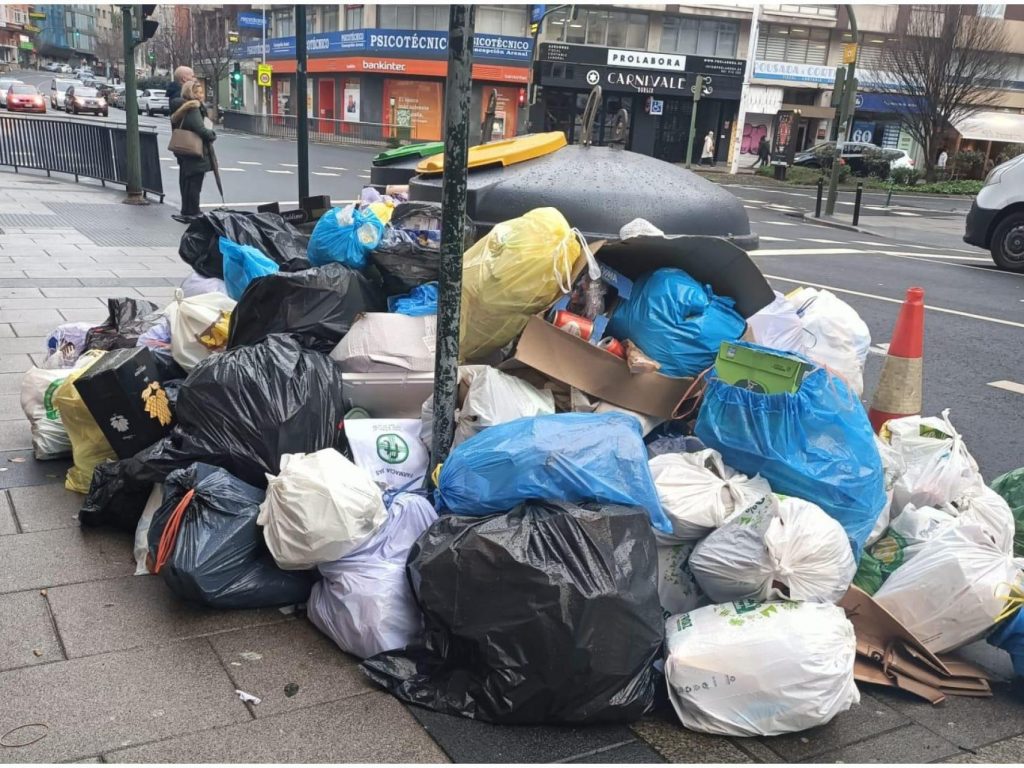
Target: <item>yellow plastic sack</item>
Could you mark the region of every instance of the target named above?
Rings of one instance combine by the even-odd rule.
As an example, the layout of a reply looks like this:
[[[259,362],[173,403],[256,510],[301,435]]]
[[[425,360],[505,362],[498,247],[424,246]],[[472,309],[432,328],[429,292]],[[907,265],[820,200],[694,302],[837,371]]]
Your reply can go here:
[[[73,383],[104,355],[104,351],[94,350],[83,354],[76,368],[70,371],[55,393],[53,398],[71,442],[74,464],[67,472],[65,486],[68,490],[84,494],[88,492],[94,468],[107,459],[117,459],[116,454],[98,426]]]
[[[392,217],[394,209],[394,205],[384,202],[370,203],[368,207],[378,218],[385,225],[389,223]]]
[[[464,255],[460,326],[460,357],[466,361],[478,360],[506,345],[522,331],[531,315],[546,308],[571,288],[574,266],[580,257],[581,247],[578,237],[561,213],[553,207],[533,209],[521,217],[497,224],[490,233],[471,247]]]

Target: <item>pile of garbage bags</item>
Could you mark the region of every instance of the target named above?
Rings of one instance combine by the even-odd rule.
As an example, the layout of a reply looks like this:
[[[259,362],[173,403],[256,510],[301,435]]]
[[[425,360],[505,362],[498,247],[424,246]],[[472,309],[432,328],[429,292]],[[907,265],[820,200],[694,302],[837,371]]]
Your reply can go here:
[[[308,237],[276,215],[214,210],[190,221],[179,254],[194,270],[167,306],[112,297],[107,322],[62,324],[47,338],[44,363],[25,372],[20,393],[37,460],[72,458],[64,485],[84,497],[79,522],[133,534],[137,574],[159,576],[178,599],[216,609],[303,606],[308,619],[382,687],[409,704],[499,724],[629,722],[650,713],[663,690],[683,727],[715,735],[768,736],[818,727],[860,701],[855,674],[859,637],[842,606],[853,585],[869,594],[929,652],[944,653],[983,638],[1006,651],[1024,674],[1024,582],[1015,557],[1024,557],[1024,468],[987,485],[948,413],[893,419],[875,435],[860,399],[870,335],[856,311],[829,291],[807,288],[775,296],[744,253],[731,253],[729,270],[716,269],[699,252],[722,244],[664,239],[639,220],[613,248],[587,243],[558,209],[540,208],[500,224],[474,244],[467,221],[453,447],[443,459],[431,455],[436,416],[432,394],[436,349],[441,207],[366,190],[358,201],[326,211]]]

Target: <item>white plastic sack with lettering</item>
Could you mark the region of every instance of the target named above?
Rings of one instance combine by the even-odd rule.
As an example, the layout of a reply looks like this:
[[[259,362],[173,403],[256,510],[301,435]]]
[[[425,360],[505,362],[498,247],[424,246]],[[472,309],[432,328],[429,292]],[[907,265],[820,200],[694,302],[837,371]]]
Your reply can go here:
[[[355,464],[365,470],[377,485],[384,489],[397,490],[415,490],[421,488],[428,470],[429,452],[419,438],[421,423],[419,419],[349,419],[344,421],[344,429]]]
[[[330,353],[330,357],[339,363],[343,372],[383,372],[396,371],[433,372],[436,340],[436,315],[427,315],[415,317],[394,313],[366,313],[355,320],[349,331]]]
[[[682,540],[697,540],[721,526],[731,515],[746,508],[772,493],[768,482],[759,476],[748,477],[725,465],[720,453],[712,448],[693,453],[671,453],[658,456],[650,460],[649,465],[663,510],[671,522],[674,535]]]
[[[802,287],[790,293],[787,298],[795,305],[802,320],[806,338],[806,353],[811,359],[842,377],[859,398],[863,393],[863,371],[871,341],[869,329],[852,307],[827,290]]]
[[[847,592],[857,568],[847,535],[840,524],[811,502],[791,497],[779,497],[777,504],[765,499],[737,515],[702,541],[690,557],[690,568],[702,590],[715,602],[780,599],[835,603]]]
[[[314,584],[306,608],[310,621],[333,640],[342,650],[362,658],[415,644],[422,632],[422,617],[405,573],[405,564],[412,545],[437,517],[435,510],[427,499],[419,495],[405,493],[396,495],[389,506],[387,519],[378,531],[361,545],[339,560],[318,566],[323,579]]]
[[[710,602],[700,589],[689,567],[688,559],[696,545],[695,541],[679,541],[655,531],[658,557],[658,590],[659,598],[665,617],[694,610]]]
[[[60,458],[71,454],[71,443],[53,396],[68,374],[68,368],[57,368],[49,369],[33,367],[26,371],[22,379],[20,393],[21,406],[26,417],[29,421],[32,437],[33,452],[36,459],[43,460]]]
[[[267,546],[278,565],[285,570],[300,570],[335,561],[355,549],[381,526],[387,516],[380,490],[367,473],[331,448],[309,454],[284,454],[280,460],[281,471],[277,476],[267,475],[268,485],[265,500],[260,506],[257,524],[261,526]]]
[[[995,628],[995,621],[1006,605],[1005,601],[1012,585],[1017,584],[1022,588],[1021,575],[1011,555],[997,548],[986,531],[978,525],[950,527],[921,546],[913,558],[896,569],[874,596],[876,602],[890,612],[932,652],[941,653],[959,648],[983,637]]]
[[[841,608],[828,604],[746,601],[709,606],[667,619],[665,674],[670,700],[683,726],[693,731],[730,736],[769,736],[806,730],[824,724],[861,700],[853,676],[856,645],[854,630]]]
[[[911,416],[886,422],[879,434],[902,458],[906,469],[895,483],[893,503],[895,509],[901,510],[907,505],[941,507],[959,498],[969,487],[983,483],[977,464],[967,449],[961,436],[950,422],[948,408],[938,417]]]
[[[187,299],[179,288],[166,311],[170,318],[171,330],[171,352],[174,359],[184,370],[190,371],[201,361],[215,352],[222,351],[227,343],[230,315],[237,303],[223,293],[205,293]]]

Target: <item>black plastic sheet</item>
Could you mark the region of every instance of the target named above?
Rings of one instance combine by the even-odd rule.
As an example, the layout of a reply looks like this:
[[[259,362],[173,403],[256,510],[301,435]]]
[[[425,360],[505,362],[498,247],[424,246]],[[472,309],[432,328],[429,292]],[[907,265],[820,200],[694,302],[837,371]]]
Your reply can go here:
[[[664,625],[657,593],[657,554],[648,514],[642,509],[610,505],[533,502],[488,518],[443,515],[416,542],[407,561],[408,577],[425,618],[426,646],[380,654],[362,663],[365,674],[404,701],[447,713],[498,723],[536,724],[629,721],[640,718],[652,708],[658,676],[651,665],[659,657]]]
[[[223,236],[239,244],[256,247],[272,259],[285,271],[296,271],[309,268],[310,264],[306,256],[309,238],[277,214],[226,210],[213,210],[193,219],[183,235],[179,244],[179,256],[201,276],[223,278],[223,258],[218,244],[219,237]]]
[[[89,490],[79,512],[79,524],[84,527],[108,527],[131,532],[135,531],[153,486],[153,482],[140,473],[140,466],[132,459],[102,462],[94,469]]]
[[[158,306],[148,300],[127,298],[108,298],[108,319],[102,324],[90,329],[86,334],[84,351],[96,349],[108,351],[115,349],[136,347],[139,336],[161,320]]]
[[[265,492],[239,480],[226,471],[206,464],[198,463],[172,473],[167,479],[163,504],[155,511],[149,531],[150,562],[156,563],[160,540],[173,511],[189,490],[195,492],[183,514],[171,554],[158,573],[179,598],[213,607],[246,609],[287,605],[306,602],[314,580],[314,571],[284,571],[275,564],[264,542],[261,530],[255,523]]]
[[[386,310],[386,302],[378,287],[360,272],[335,263],[298,272],[272,274],[252,280],[231,314],[228,349],[256,343],[271,334],[286,333],[295,337],[304,347],[326,353],[330,352],[349,330],[356,317],[367,312],[381,312]]]

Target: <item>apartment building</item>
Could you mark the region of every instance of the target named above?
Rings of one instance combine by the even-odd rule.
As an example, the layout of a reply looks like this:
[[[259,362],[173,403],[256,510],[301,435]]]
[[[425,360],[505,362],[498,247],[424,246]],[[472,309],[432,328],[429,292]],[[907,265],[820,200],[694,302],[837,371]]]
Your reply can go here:
[[[30,21],[29,14],[30,6],[19,4],[0,4],[0,70],[17,67],[22,62],[27,60],[34,48],[32,37],[34,28]]]
[[[39,54],[47,58],[74,63],[90,63],[96,60],[97,24],[96,16],[98,6],[81,4],[50,4],[32,6],[35,11],[46,15],[40,22],[37,49]]]

